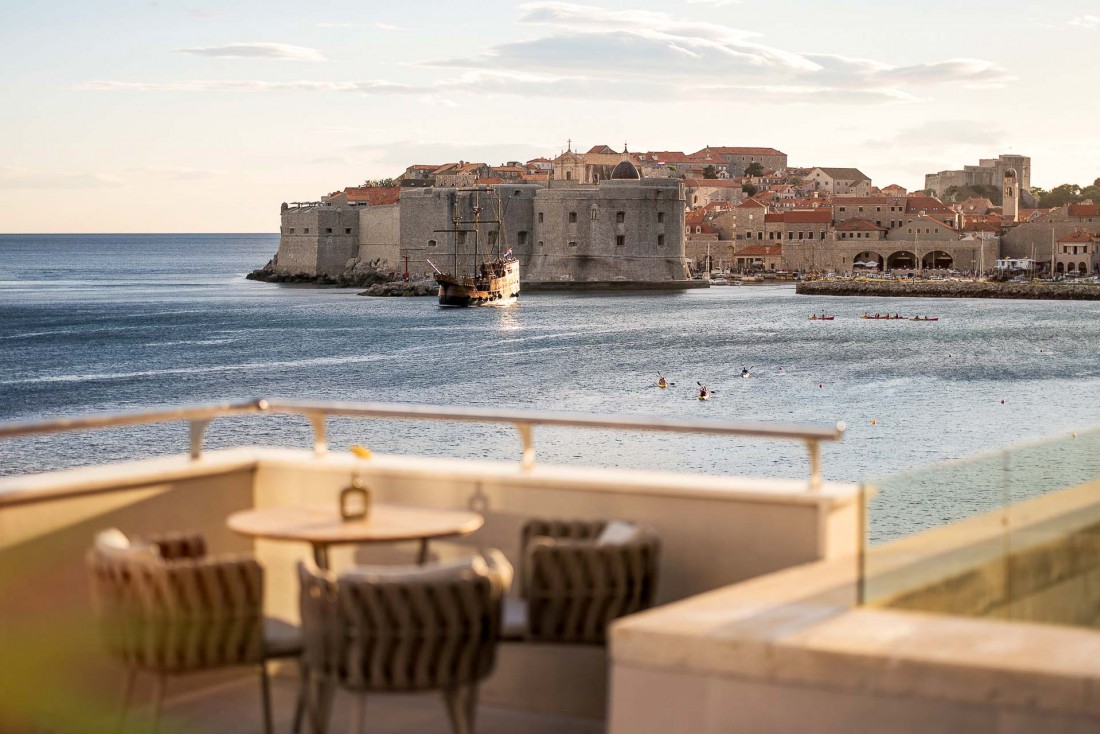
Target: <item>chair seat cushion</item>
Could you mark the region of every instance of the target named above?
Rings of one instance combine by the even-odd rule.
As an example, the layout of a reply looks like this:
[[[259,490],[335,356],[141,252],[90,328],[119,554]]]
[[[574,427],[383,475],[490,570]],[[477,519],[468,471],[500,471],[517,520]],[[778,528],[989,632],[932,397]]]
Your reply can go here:
[[[508,596],[504,598],[501,623],[501,639],[510,641],[521,640],[527,638],[528,624],[528,605],[526,600],[521,598]]]
[[[303,648],[302,636],[300,628],[286,621],[272,617],[264,617],[264,658],[268,659],[300,656]]]

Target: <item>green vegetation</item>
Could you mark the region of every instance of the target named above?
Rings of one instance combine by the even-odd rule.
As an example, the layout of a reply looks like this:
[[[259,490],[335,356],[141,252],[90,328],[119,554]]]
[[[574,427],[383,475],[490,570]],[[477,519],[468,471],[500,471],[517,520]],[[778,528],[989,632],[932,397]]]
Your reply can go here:
[[[716,169],[714,165],[709,165],[703,168],[703,179],[716,179],[718,178]]]
[[[749,197],[751,197],[757,193],[758,189],[752,184],[747,183],[742,186],[742,191]]]
[[[386,179],[370,180],[366,180],[361,186],[365,188],[374,187],[389,187],[398,185],[398,182],[392,178],[384,178]]]
[[[941,200],[947,203],[957,203],[962,202],[969,198],[987,198],[996,206],[1003,205],[1002,190],[998,186],[980,185],[951,186],[946,189]]]
[[[759,162],[752,162],[745,168],[744,175],[748,177],[757,177],[763,175],[764,171],[763,165]]]
[[[1039,187],[1032,187],[1031,192],[1039,199],[1038,208],[1053,208],[1081,202],[1088,199],[1095,203],[1100,203],[1100,178],[1096,178],[1092,184],[1084,187],[1074,184],[1062,184],[1049,191],[1043,189]]]

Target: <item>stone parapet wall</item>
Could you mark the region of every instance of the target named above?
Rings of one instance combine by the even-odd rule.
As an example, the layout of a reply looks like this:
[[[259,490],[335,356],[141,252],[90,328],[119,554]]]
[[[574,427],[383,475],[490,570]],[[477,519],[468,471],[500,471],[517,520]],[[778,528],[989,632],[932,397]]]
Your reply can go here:
[[[800,283],[796,286],[796,292],[803,295],[909,297],[981,298],[1076,300],[1100,300],[1100,286],[1057,283],[1010,283],[931,281],[895,281],[843,280],[839,281],[812,281]]]

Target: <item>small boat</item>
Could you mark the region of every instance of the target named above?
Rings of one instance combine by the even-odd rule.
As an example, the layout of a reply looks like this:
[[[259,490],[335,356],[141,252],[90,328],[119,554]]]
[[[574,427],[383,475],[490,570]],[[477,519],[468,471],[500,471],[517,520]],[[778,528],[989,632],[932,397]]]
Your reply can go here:
[[[657,383],[657,385],[660,389],[664,389],[668,387],[668,383],[666,379],[662,377],[660,377]]]
[[[835,320],[835,316],[831,315],[826,315],[824,314],[820,315],[814,314],[809,317],[809,320],[813,321],[820,320],[830,321]]]
[[[708,401],[711,399],[711,395],[708,391],[708,393],[700,393],[698,397],[698,400],[703,401]]]
[[[888,315],[890,314],[883,315],[877,314],[873,315],[865,314],[859,318],[869,320],[905,320],[906,318],[899,315]]]
[[[919,321],[926,322],[933,321],[937,321],[940,319],[937,317],[923,317],[915,316],[908,319],[911,321]]]
[[[698,393],[698,400],[704,401],[710,400],[712,396],[712,392],[708,388],[704,386],[700,386]]]

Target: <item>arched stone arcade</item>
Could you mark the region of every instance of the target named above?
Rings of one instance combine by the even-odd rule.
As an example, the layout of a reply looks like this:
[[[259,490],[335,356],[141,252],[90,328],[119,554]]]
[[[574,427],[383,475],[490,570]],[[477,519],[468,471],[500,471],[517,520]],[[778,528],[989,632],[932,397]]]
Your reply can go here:
[[[893,253],[887,258],[887,270],[907,270],[916,269],[917,263],[916,255],[910,251],[901,250]]]
[[[948,252],[941,250],[934,250],[922,256],[922,267],[925,269],[948,269],[952,267],[955,259]]]

